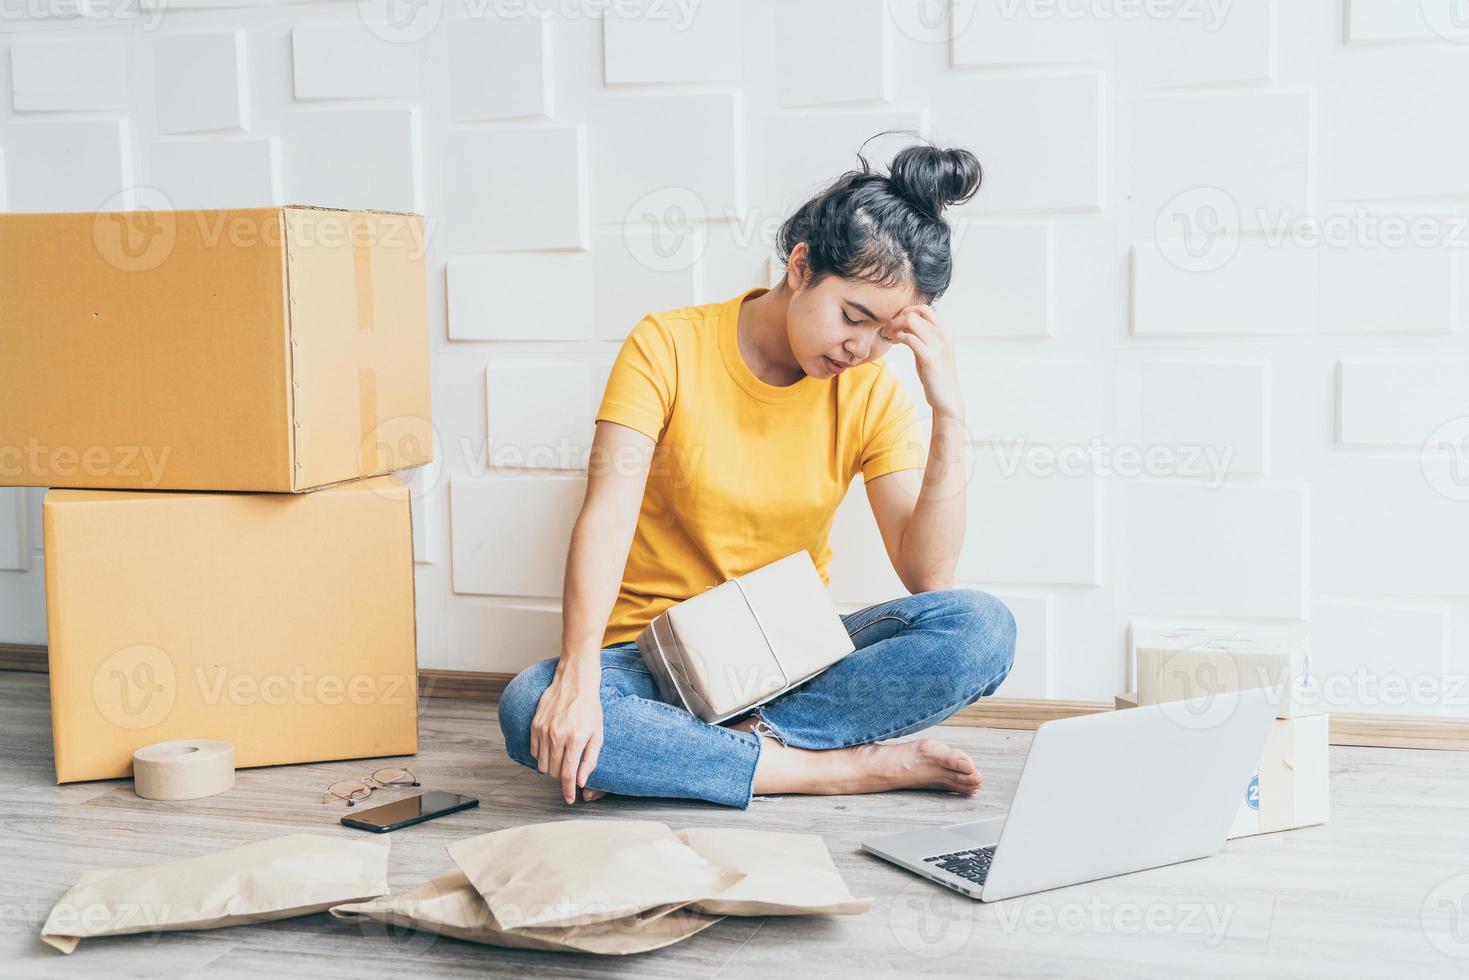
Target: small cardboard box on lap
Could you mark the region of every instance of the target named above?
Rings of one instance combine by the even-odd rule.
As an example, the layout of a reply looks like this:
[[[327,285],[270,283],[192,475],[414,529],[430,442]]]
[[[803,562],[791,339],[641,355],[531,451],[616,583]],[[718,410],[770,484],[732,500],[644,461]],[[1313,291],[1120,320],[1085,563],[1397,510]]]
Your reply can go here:
[[[637,645],[664,698],[671,704],[681,705],[707,723],[716,724],[739,715],[816,676],[856,649],[808,552],[803,549],[736,578],[721,583],[662,612],[636,637]]]

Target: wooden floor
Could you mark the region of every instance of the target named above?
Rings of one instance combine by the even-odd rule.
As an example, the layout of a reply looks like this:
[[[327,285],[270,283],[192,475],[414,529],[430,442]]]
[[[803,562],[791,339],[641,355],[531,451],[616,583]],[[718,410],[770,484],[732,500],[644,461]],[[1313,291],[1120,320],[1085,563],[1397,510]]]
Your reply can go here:
[[[929,733],[970,750],[987,776],[977,798],[916,792],[840,797],[757,798],[746,812],[696,801],[652,801],[615,797],[567,808],[555,784],[505,757],[492,703],[446,699],[425,700],[420,753],[411,764],[427,785],[481,796],[480,809],[394,834],[389,880],[398,891],[451,868],[444,846],[457,838],[515,825],[582,815],[658,819],[672,826],[745,826],[821,833],[855,894],[876,896],[872,910],[857,917],[727,918],[681,944],[626,958],[514,951],[419,935],[391,935],[319,915],[275,923],[200,932],[87,940],[68,958],[43,945],[36,936],[53,903],[88,869],[144,864],[194,855],[288,832],[356,834],[336,823],[340,812],[317,801],[326,782],[372,770],[371,761],[241,771],[234,791],[205,801],[162,804],[139,800],[125,781],[54,786],[45,675],[0,671],[0,794],[0,973],[8,976],[255,976],[311,978],[402,976],[643,976],[740,978],[785,976],[1366,977],[1467,976],[1469,967],[1469,753],[1333,747],[1331,822],[1321,827],[1229,842],[1221,856],[990,905],[978,905],[860,852],[863,836],[999,813],[1008,805],[1031,733],[943,727]]]

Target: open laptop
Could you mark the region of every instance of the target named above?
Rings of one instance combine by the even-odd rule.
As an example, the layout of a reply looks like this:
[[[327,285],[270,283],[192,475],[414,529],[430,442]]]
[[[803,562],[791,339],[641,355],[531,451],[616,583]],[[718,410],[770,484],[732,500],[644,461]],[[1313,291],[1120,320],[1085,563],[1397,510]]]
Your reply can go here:
[[[988,902],[1208,856],[1221,849],[1269,735],[1281,691],[1261,688],[1055,720],[1036,729],[1008,814],[986,819],[865,839],[863,849],[978,900]]]

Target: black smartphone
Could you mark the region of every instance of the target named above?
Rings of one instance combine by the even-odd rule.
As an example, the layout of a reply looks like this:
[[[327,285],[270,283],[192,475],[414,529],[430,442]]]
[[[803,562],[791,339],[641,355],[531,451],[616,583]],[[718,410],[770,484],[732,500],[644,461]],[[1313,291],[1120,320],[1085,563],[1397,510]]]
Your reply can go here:
[[[402,799],[341,818],[341,823],[350,827],[380,833],[385,833],[445,815],[469,809],[479,805],[479,799],[443,791],[431,791]]]

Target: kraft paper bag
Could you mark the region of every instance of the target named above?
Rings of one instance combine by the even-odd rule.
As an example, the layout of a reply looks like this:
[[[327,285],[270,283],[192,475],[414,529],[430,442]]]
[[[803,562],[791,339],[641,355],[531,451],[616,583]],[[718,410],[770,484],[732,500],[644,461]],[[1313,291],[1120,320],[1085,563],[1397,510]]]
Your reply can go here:
[[[853,896],[832,860],[823,838],[818,835],[755,830],[742,828],[697,828],[679,829],[677,836],[712,864],[745,874],[744,878],[716,896],[693,903],[689,909],[715,915],[745,915],[862,914],[871,907],[873,897],[859,898]]]
[[[661,822],[644,820],[581,819],[546,822],[501,830],[455,842],[448,847],[449,854],[487,903],[498,927],[503,930],[590,924],[628,917],[667,904],[685,904],[714,896],[740,880],[741,875],[714,865],[694,851]]]
[[[42,940],[67,954],[75,950],[80,938],[212,928],[267,921],[315,913],[343,903],[387,894],[386,874],[390,842],[385,835],[342,837],[295,834],[273,838],[203,856],[141,867],[86,872],[52,909],[42,929]]]
[[[590,924],[505,930],[499,927],[487,903],[462,871],[455,871],[430,880],[405,893],[331,908],[331,915],[346,920],[369,919],[391,925],[404,926],[457,939],[510,948],[623,955],[654,950],[681,941],[721,920],[723,916],[702,915],[671,903],[626,917]]]

